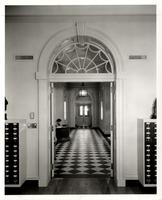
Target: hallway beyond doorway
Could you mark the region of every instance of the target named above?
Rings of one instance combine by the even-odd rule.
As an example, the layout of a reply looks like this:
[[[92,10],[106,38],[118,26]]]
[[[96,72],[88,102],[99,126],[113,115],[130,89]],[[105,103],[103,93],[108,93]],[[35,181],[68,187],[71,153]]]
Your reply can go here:
[[[70,136],[70,141],[64,143],[60,143],[56,146],[56,150],[55,173],[55,177],[68,177],[72,178],[72,177],[76,178],[81,177],[81,178],[86,177],[106,177],[110,177],[111,171],[111,167],[110,148],[109,144],[99,131],[97,131],[93,129],[75,129],[71,131]]]

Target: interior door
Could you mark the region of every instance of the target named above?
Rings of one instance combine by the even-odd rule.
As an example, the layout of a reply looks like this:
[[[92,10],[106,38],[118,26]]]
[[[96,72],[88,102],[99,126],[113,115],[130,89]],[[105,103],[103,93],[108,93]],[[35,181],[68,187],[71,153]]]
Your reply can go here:
[[[115,155],[114,149],[115,150],[114,142],[115,138],[115,86],[114,82],[110,82],[110,132],[111,148],[111,177],[115,176],[114,175],[114,163],[115,159],[114,155]]]
[[[54,83],[50,83],[50,94],[49,99],[50,97],[50,103],[49,107],[50,113],[49,111],[50,115],[50,163],[51,179],[54,175],[54,165],[55,149],[55,130],[54,125],[55,121],[54,112]]]
[[[76,107],[76,126],[79,127],[91,127],[92,123],[92,119],[91,108],[91,104],[77,104]]]

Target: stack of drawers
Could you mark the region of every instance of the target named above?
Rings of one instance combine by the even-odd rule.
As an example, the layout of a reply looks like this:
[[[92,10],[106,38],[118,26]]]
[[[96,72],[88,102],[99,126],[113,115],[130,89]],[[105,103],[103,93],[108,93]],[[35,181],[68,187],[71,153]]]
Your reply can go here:
[[[19,184],[19,124],[17,123],[6,123],[5,126],[5,184]]]
[[[138,176],[139,180],[143,186],[148,187],[155,187],[157,182],[157,137],[156,120],[154,119],[138,119]]]
[[[5,186],[8,187],[19,187],[23,184],[26,179],[26,121],[24,120],[7,120],[5,123]]]
[[[156,139],[156,123],[154,122],[145,122],[145,184],[156,184],[157,180],[156,181],[157,171],[157,156]]]

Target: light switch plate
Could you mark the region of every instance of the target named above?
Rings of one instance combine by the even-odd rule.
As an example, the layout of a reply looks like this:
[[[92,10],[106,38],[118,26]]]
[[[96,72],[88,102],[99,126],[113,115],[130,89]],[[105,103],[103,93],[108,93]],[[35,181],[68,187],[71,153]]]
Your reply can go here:
[[[28,123],[28,128],[37,128],[37,123]]]
[[[29,118],[32,119],[34,119],[34,112],[30,112],[29,114]]]

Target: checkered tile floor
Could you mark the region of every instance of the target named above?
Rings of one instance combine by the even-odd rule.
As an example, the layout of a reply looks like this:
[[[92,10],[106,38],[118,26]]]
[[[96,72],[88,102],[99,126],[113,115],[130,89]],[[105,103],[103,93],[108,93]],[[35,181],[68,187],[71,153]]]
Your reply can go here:
[[[77,130],[72,130],[70,134],[70,141],[63,143],[59,143],[56,147],[56,153],[55,170],[54,175],[55,173],[55,177],[94,177],[101,176],[101,177],[105,176],[109,177],[111,172],[110,149],[110,147],[108,143],[104,138],[100,132],[96,131],[93,129],[75,129]]]

